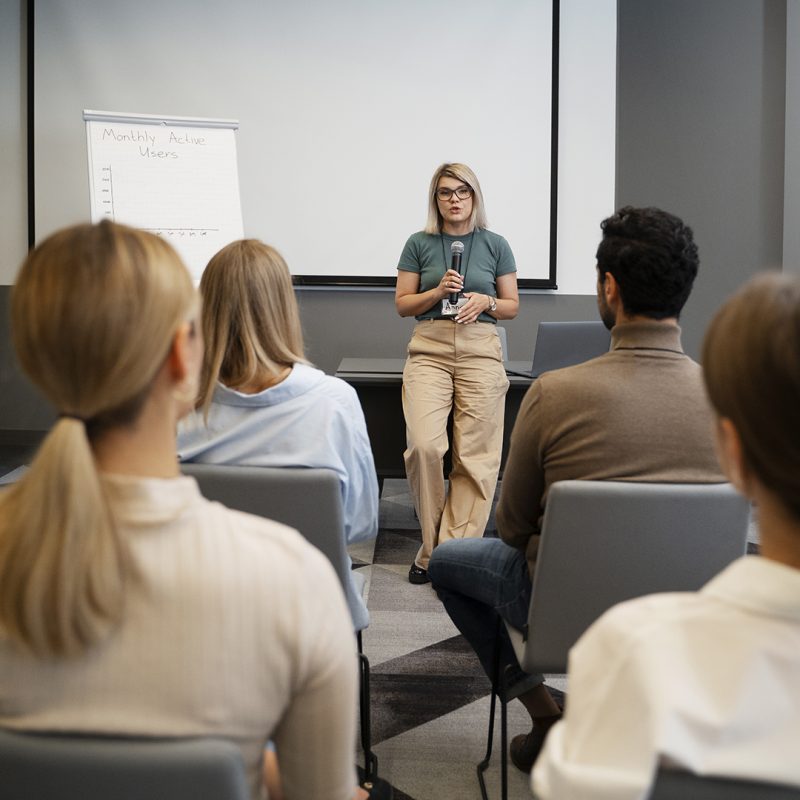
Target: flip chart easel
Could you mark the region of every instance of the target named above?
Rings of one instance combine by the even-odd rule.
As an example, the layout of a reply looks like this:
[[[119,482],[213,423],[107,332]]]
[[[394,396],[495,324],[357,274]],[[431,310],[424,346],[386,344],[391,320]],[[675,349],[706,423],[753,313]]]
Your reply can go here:
[[[165,238],[177,249],[197,282],[211,256],[226,244],[243,236],[235,134],[239,121],[159,116],[85,110],[92,221],[108,219],[147,230]]]

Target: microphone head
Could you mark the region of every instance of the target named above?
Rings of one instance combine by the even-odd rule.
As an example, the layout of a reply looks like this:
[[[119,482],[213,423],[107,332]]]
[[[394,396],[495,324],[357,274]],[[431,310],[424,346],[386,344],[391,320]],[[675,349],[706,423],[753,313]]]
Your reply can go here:
[[[463,254],[464,250],[464,244],[460,241],[454,241],[451,245],[451,254]]]

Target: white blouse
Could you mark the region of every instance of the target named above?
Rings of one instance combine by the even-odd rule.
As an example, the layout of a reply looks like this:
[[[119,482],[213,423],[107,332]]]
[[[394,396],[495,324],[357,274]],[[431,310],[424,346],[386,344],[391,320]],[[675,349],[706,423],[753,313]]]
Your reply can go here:
[[[695,773],[800,785],[800,571],[758,556],[739,558],[697,593],[658,594],[630,601],[611,609],[585,633],[570,652],[568,701],[564,719],[552,729],[531,777],[535,795],[542,800],[635,800],[645,798],[660,762]]]

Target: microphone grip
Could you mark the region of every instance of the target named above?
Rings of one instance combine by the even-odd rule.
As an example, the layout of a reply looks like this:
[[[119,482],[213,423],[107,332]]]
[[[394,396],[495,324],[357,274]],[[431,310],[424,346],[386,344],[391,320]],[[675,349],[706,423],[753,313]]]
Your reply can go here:
[[[461,262],[462,254],[459,252],[453,252],[451,259],[451,269],[461,274]],[[449,302],[453,305],[457,303],[459,295],[458,291],[450,294]]]

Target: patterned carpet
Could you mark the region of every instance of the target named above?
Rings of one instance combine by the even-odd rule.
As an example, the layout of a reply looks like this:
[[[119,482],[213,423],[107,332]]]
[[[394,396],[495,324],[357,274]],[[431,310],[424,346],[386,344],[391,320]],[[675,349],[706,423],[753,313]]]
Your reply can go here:
[[[420,544],[419,531],[405,481],[387,481],[382,492],[380,533],[376,541],[350,548],[354,563],[368,576],[368,605],[372,622],[364,634],[364,650],[371,662],[373,744],[379,760],[379,775],[393,784],[397,800],[468,800],[481,798],[474,767],[484,756],[488,720],[490,685],[472,651],[450,621],[430,585],[419,586],[408,584],[407,572]],[[531,798],[527,776],[509,766],[509,798]],[[509,707],[509,735],[527,731],[527,714],[517,702]],[[489,772],[490,794],[499,794],[499,761],[496,740],[494,762]],[[563,679],[548,679],[548,685],[564,688]]]

